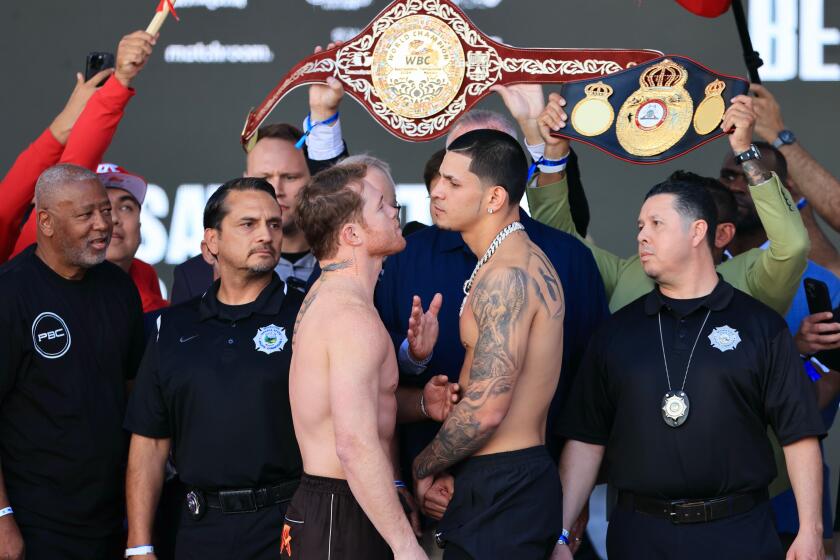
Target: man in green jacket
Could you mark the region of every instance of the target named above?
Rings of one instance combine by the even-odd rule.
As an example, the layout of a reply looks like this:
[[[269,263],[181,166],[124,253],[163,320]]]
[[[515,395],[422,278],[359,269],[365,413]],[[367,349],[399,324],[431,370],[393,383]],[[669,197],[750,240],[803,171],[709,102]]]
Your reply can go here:
[[[717,270],[726,281],[784,315],[797,289],[806,266],[809,247],[808,235],[795,204],[774,172],[769,180],[762,180],[758,174],[749,183],[749,190],[770,243],[767,250],[753,248],[721,263],[724,250],[736,234],[733,224],[720,224],[717,231],[715,256],[717,264]],[[621,258],[585,240],[592,251],[606,288],[610,310],[614,312],[653,289],[654,281],[645,274],[638,254],[625,258]],[[527,197],[532,216],[537,220],[573,235],[577,235],[569,210],[565,172],[539,175],[536,186],[526,190]],[[560,130],[565,125],[566,115],[564,110],[565,100],[557,94],[551,94],[547,105],[539,119],[541,134],[545,143],[545,159],[560,160],[570,151],[568,139],[551,137],[550,130]],[[740,128],[728,137],[733,151],[739,152],[750,146],[755,124],[755,115],[750,96],[737,96],[727,113],[737,112],[746,116],[750,126]],[[751,167],[765,168],[760,159],[752,159]]]

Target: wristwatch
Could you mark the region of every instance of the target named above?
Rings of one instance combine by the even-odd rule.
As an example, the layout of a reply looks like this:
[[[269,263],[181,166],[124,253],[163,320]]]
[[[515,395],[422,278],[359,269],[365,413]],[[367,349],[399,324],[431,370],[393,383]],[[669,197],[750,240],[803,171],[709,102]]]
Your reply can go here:
[[[761,159],[761,154],[758,148],[753,144],[751,144],[749,149],[745,151],[735,155],[734,159],[737,164],[742,164],[747,161],[752,160]]]
[[[777,149],[784,145],[789,145],[795,143],[797,139],[793,132],[789,130],[781,130],[778,136],[772,143],[773,147],[777,148]]]

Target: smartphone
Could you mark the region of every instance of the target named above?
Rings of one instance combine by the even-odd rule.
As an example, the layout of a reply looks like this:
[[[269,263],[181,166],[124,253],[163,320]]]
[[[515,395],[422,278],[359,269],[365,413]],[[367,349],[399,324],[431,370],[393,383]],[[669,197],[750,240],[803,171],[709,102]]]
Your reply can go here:
[[[828,311],[833,311],[833,318],[823,322],[839,322],[840,315],[840,307],[832,310],[831,302],[827,285],[825,282],[811,278],[805,278],[803,281],[810,314]],[[816,356],[822,363],[831,369],[836,371],[840,371],[840,349],[835,349],[818,352]]]
[[[807,302],[810,314],[832,311],[831,301],[827,284],[824,282],[807,276],[803,281]]]
[[[115,67],[115,57],[113,53],[105,52],[91,52],[87,54],[84,78],[86,82],[103,70]],[[101,86],[105,80],[96,85],[97,87]]]

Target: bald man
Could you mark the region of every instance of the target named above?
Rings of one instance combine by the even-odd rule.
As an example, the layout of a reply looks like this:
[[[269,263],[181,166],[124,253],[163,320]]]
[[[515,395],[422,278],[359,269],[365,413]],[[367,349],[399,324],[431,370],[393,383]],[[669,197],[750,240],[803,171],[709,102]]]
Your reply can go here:
[[[0,558],[87,560],[122,558],[123,483],[126,441],[122,428],[125,405],[125,381],[135,375],[143,350],[143,328],[140,298],[129,276],[105,259],[113,228],[109,197],[94,172],[65,163],[47,169],[38,180],[35,192],[38,241],[0,268],[0,404]]]

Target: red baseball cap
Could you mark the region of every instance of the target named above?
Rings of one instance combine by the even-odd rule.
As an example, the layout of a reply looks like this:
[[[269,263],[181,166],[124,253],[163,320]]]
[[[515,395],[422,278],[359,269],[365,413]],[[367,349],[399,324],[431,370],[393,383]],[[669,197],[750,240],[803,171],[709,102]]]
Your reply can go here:
[[[107,188],[117,188],[125,190],[134,197],[141,206],[142,206],[147,190],[147,183],[145,179],[138,175],[127,171],[118,165],[110,163],[100,163],[97,168],[97,174],[103,185]]]

